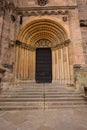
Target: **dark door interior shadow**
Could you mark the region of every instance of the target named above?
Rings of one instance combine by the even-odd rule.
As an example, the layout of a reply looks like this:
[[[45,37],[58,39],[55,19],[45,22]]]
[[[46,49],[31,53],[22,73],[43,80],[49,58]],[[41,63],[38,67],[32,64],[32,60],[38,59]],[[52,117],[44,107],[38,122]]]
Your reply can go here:
[[[49,48],[37,48],[36,51],[36,82],[39,83],[51,83],[52,81],[52,58],[51,49]]]

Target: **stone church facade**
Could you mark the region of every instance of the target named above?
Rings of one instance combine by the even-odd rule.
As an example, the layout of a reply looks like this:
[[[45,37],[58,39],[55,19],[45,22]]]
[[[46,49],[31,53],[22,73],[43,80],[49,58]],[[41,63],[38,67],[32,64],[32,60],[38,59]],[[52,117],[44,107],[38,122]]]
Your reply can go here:
[[[87,64],[87,1],[85,0],[29,0],[10,0],[8,1],[4,0],[0,0],[0,80],[3,82],[12,82],[10,81],[19,82],[24,81],[46,83],[52,83],[54,82],[62,84],[74,84],[78,74],[77,73],[81,72],[82,76],[87,70],[86,68]]]

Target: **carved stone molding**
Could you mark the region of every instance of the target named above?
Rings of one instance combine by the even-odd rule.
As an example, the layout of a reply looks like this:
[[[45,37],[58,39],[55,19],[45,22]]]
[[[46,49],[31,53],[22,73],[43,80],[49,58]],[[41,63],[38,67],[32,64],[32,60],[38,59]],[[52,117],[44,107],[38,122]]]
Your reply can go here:
[[[45,39],[43,39],[39,41],[33,46],[33,45],[21,42],[18,40],[16,40],[15,44],[25,49],[33,51],[37,48],[39,47],[40,48],[48,48],[49,47],[53,49],[59,49],[69,45],[71,41],[72,40],[68,39],[62,43],[60,44],[55,45],[57,46],[52,45],[50,41]]]
[[[32,16],[45,15],[67,15],[68,14],[68,10],[35,10],[31,11],[33,10],[29,11],[31,10],[27,11],[26,10],[22,11],[17,11],[15,12],[19,15],[28,16]]]
[[[35,49],[35,47],[30,44],[28,44],[21,42],[18,40],[17,39],[15,43],[16,45],[28,50],[34,51]]]
[[[35,45],[36,48],[47,48],[52,46],[50,41],[46,39],[42,39],[38,41]]]
[[[66,40],[62,43],[58,44],[54,47],[53,48],[57,49],[61,48],[65,46],[67,46],[72,42],[70,41],[72,40],[68,39]]]

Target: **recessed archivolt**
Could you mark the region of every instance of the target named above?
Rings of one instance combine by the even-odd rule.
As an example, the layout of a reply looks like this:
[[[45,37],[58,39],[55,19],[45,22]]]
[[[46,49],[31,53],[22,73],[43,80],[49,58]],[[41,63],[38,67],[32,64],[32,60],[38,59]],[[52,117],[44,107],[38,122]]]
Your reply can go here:
[[[42,30],[42,31],[45,30],[43,31],[47,30],[51,32],[54,32],[57,36],[57,34],[61,35],[61,36],[64,40],[66,37],[66,35],[62,29],[58,27],[53,24],[49,23],[46,24],[45,22],[38,22],[40,23],[36,23],[32,26],[31,24],[31,26],[26,28],[26,29],[22,34],[23,37],[26,37],[26,33],[28,36],[32,36],[30,35],[34,34],[34,32]]]
[[[26,34],[29,38],[29,36],[34,35],[34,32],[42,30],[42,31],[45,30],[43,31],[48,30],[49,32],[53,32],[57,35],[61,35],[61,37],[64,41],[66,37],[66,33],[63,32],[65,31],[58,26],[59,25],[56,26],[55,24],[48,22],[38,21],[40,22],[35,22],[32,26],[32,23],[30,26],[26,27],[27,28],[23,31],[22,32],[20,36],[20,37],[22,41],[25,37],[26,39]]]
[[[57,38],[55,34],[51,32],[49,34],[49,31],[39,31],[41,32],[36,32],[35,35],[31,35],[31,37],[27,39],[27,43],[30,44],[32,43],[33,46],[39,39],[48,39],[53,43],[51,44],[56,44],[54,45],[61,43],[62,41],[60,36],[57,36]]]
[[[42,30],[39,30],[41,31],[35,30],[37,31],[33,31],[35,32],[30,35],[27,34],[22,40],[22,41],[26,41],[27,44],[31,44],[28,42],[31,41],[32,37],[35,39],[37,37],[38,39],[38,35],[44,36],[43,35],[47,38],[48,36],[48,34],[54,36],[52,37],[56,37],[56,36],[55,32],[51,31],[52,32],[45,30],[46,31]],[[56,39],[58,39],[57,37]],[[58,37],[59,37],[59,36],[58,35]],[[32,42],[32,44],[33,44],[33,43]]]
[[[38,19],[34,20],[31,22],[30,22],[23,27],[20,31],[18,35],[18,39],[16,40],[20,40],[18,41],[28,44],[32,44],[30,45],[35,46],[36,42],[40,40],[41,39],[49,39],[47,40],[51,41],[53,47],[54,46],[58,44],[62,43],[68,39],[69,39],[69,35],[67,31],[59,21],[59,23],[53,20],[49,19],[45,19],[47,18],[43,19]]]
[[[62,35],[58,29],[56,32],[56,29],[55,31],[53,27],[50,28],[46,27],[42,28],[38,27],[40,28],[36,28],[31,31],[33,32],[29,34],[27,33],[25,34],[22,40],[23,42],[25,39],[27,44],[27,40],[32,38],[33,36],[36,37],[37,32],[38,32],[43,35],[43,31],[45,34],[46,32],[51,34],[55,37],[57,37],[57,40],[59,38],[63,40],[64,42],[65,39],[63,35]],[[46,36],[47,38],[47,35]]]

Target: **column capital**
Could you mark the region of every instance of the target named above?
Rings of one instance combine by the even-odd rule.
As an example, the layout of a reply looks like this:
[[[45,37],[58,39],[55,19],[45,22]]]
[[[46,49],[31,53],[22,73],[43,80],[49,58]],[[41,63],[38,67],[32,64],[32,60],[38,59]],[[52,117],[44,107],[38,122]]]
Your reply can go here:
[[[64,41],[64,45],[66,46],[70,44],[72,42],[70,41],[72,40],[68,39]]]

